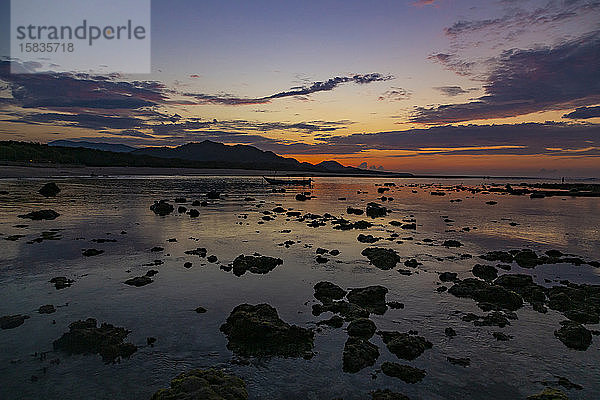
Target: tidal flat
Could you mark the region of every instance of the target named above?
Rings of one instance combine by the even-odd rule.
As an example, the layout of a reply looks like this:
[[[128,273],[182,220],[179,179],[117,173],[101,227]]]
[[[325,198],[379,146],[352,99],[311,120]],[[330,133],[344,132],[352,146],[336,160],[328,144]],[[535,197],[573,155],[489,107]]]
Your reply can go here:
[[[522,185],[520,181],[485,179],[418,179],[317,177],[312,187],[268,185],[260,176],[107,176],[0,180],[0,399],[159,399],[164,398],[265,399],[446,399],[524,399],[546,391],[547,398],[595,399],[600,391],[600,198],[595,187],[561,190],[553,187]]]

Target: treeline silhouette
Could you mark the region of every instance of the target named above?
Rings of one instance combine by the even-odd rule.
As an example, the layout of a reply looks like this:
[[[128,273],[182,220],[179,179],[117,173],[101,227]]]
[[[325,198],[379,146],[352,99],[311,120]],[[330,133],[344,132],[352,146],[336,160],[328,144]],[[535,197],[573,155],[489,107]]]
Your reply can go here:
[[[164,158],[142,155],[105,151],[80,147],[72,147],[50,146],[46,144],[15,141],[0,141],[0,162],[31,164],[57,164],[99,167],[119,166],[126,167],[152,167],[175,168],[251,169],[270,170],[293,170],[309,172],[316,172],[323,171],[323,169],[304,164],[294,167],[287,163],[274,163],[266,164],[262,162],[251,163],[246,162],[242,163],[233,161],[197,161],[172,158]]]

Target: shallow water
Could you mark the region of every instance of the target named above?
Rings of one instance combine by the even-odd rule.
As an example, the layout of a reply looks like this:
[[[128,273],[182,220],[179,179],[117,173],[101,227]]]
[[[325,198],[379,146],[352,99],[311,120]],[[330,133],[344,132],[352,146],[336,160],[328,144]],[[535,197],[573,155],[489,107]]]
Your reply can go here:
[[[367,230],[335,231],[330,224],[315,229],[281,215],[260,225],[262,212],[278,205],[307,213],[327,213],[358,221],[366,216],[345,216],[347,205],[361,208],[378,197],[376,184],[391,181],[371,178],[318,178],[311,192],[317,197],[305,202],[295,201],[295,193],[306,189],[288,188],[286,193],[275,193],[257,177],[118,177],[56,180],[62,190],[56,198],[45,199],[36,192],[46,180],[0,180],[0,189],[10,192],[0,198],[0,315],[27,314],[32,317],[16,328],[0,331],[0,399],[147,399],[179,373],[195,367],[224,366],[246,381],[251,399],[365,399],[373,389],[388,388],[416,399],[518,399],[542,390],[541,382],[561,375],[584,387],[582,391],[562,389],[573,399],[595,399],[600,391],[600,337],[596,336],[587,352],[569,350],[553,334],[565,317],[553,310],[540,315],[527,304],[517,312],[518,319],[505,328],[476,326],[460,319],[467,312],[483,314],[472,300],[436,292],[439,272],[454,271],[467,278],[479,255],[488,251],[528,247],[538,251],[556,249],[592,260],[600,259],[600,198],[545,198],[452,192],[445,196],[430,196],[431,187],[408,187],[399,185],[479,185],[490,181],[393,179],[398,186],[385,194],[395,199],[384,204],[394,213],[372,221],[375,225]],[[375,365],[354,374],[342,373],[342,352],[347,335],[344,329],[325,328],[315,334],[315,355],[311,360],[277,358],[253,360],[250,365],[235,365],[220,327],[234,307],[242,303],[270,303],[284,321],[308,327],[330,315],[312,316],[313,285],[325,279],[346,288],[380,284],[390,289],[386,300],[403,302],[406,308],[370,316],[380,330],[417,331],[434,345],[412,363],[395,358],[376,334],[372,340],[382,353]],[[52,351],[52,342],[68,330],[69,322],[90,317],[130,329],[127,341],[144,346],[148,336],[157,337],[154,347],[144,347],[117,365],[104,364],[98,355],[67,355]],[[396,249],[403,261],[412,257],[423,263],[411,277],[373,267],[360,253],[368,245],[355,240],[359,233],[388,238],[392,232],[415,239],[399,242],[382,240],[373,245]],[[533,273],[535,282],[547,286],[567,278],[570,282],[600,284],[600,270],[586,265],[554,264],[524,270],[515,265],[509,273]],[[161,218],[148,209],[154,200],[181,197],[204,200],[208,190],[218,190],[227,196],[199,208],[200,218],[175,213]],[[218,268],[242,254],[256,253],[283,258],[284,264],[264,276],[247,273],[239,278]],[[408,384],[374,371],[385,361],[395,361],[427,370],[427,376],[420,383]],[[53,221],[28,221],[16,216],[42,207],[56,210],[62,215]],[[127,278],[143,275],[150,268],[159,270],[152,284],[138,288],[122,284]],[[387,222],[412,216],[418,220],[416,233],[391,226]],[[341,253],[322,265],[315,262],[315,248],[339,249]],[[203,246],[220,260],[215,264],[183,252]],[[48,281],[58,275],[76,280],[70,288],[57,290]],[[59,229],[61,239],[27,244],[50,229]],[[465,368],[447,363],[446,356],[471,358],[471,365]],[[37,307],[46,304],[60,306],[54,314],[37,314]],[[515,336],[511,341],[498,342],[491,336],[494,330]],[[457,239],[464,245],[456,250],[440,246],[445,239]],[[106,251],[99,256],[83,257],[81,251],[90,247]],[[450,325],[459,335],[451,340],[443,332]],[[2,239],[14,234],[26,235],[15,242]],[[157,267],[142,266],[157,259],[165,262]],[[474,255],[473,259],[448,258],[466,253]],[[200,305],[209,311],[203,315],[193,312]],[[299,241],[288,248],[280,245],[287,240]],[[164,252],[149,252],[153,246],[164,246]],[[100,244],[91,241],[102,238],[117,240]],[[182,266],[187,260],[194,264],[189,270]],[[446,216],[454,221],[450,226],[443,221]],[[48,352],[46,359],[40,359],[39,352]],[[477,227],[465,233],[462,227]],[[257,200],[243,201],[249,195]],[[59,357],[58,365],[49,362]]]

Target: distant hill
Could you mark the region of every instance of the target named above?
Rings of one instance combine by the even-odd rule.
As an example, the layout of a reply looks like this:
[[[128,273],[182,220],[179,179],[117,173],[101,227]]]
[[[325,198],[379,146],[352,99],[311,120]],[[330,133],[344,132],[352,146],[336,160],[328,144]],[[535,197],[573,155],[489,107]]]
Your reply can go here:
[[[139,155],[145,155],[164,158],[175,158],[196,161],[210,162],[219,161],[233,162],[247,164],[255,164],[280,165],[295,169],[299,168],[302,165],[296,159],[281,157],[270,151],[264,151],[252,146],[246,145],[228,145],[207,140],[204,141],[195,143],[189,143],[175,148],[161,147],[149,147],[135,150],[132,154]]]
[[[131,166],[181,168],[242,169],[276,171],[295,171],[304,174],[317,173],[337,173],[358,175],[395,176],[413,176],[409,174],[399,174],[365,170],[353,167],[347,167],[335,161],[325,161],[315,165],[280,156],[270,151],[263,151],[255,147],[246,145],[227,145],[206,140],[198,143],[190,143],[175,148],[161,147],[152,147],[137,149],[125,145],[61,140],[45,144],[11,141],[0,142],[0,162],[66,164],[73,164],[91,166]]]
[[[48,143],[49,146],[53,146],[70,147],[78,148],[78,147],[105,151],[129,153],[137,149],[130,146],[120,144],[102,143],[83,141],[60,140],[56,140]]]

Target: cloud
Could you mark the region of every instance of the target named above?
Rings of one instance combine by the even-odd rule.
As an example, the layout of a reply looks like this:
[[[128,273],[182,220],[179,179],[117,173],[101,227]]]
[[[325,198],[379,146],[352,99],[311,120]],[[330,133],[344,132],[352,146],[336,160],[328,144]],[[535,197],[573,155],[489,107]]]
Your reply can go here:
[[[412,93],[406,89],[398,87],[391,87],[391,89],[385,92],[377,99],[381,101],[385,100],[396,101],[406,100],[410,98]]]
[[[580,119],[599,118],[600,116],[600,106],[594,106],[590,107],[581,107],[570,113],[563,115],[562,118],[576,119]]]
[[[289,90],[276,93],[268,96],[256,98],[245,98],[228,95],[223,96],[202,94],[186,93],[183,95],[194,98],[201,104],[239,105],[258,104],[263,104],[268,103],[275,99],[290,97],[306,96],[316,92],[329,91],[333,90],[341,84],[346,83],[366,84],[376,82],[387,81],[393,79],[393,76],[385,75],[378,73],[372,73],[368,74],[359,74],[351,76],[341,77],[336,77],[323,81],[314,82],[307,86],[295,87]]]
[[[563,155],[576,150],[589,149],[581,154],[592,156],[600,156],[600,125],[596,124],[549,123],[533,123],[490,125],[443,126],[420,129],[359,134],[355,134],[343,137],[338,136],[330,138],[325,141],[328,145],[339,145],[350,149],[353,145],[355,153],[364,150],[382,150],[411,152],[402,156],[413,156],[419,154],[468,154],[544,154]]]
[[[476,63],[467,61],[461,59],[455,54],[439,53],[428,55],[428,59],[441,64],[447,69],[452,71],[459,75],[466,76],[471,75],[474,67]]]
[[[443,93],[444,95],[452,97],[468,93],[472,91],[476,91],[477,89],[476,88],[464,89],[459,86],[444,86],[440,87],[435,87],[433,88]]]
[[[440,0],[417,0],[410,4],[413,6],[418,7],[422,7],[426,6],[435,5],[439,4]]]
[[[452,123],[471,120],[510,117],[541,111],[554,110],[584,106],[600,103],[600,30],[572,41],[568,41],[554,47],[539,47],[527,50],[514,49],[506,51],[495,61],[483,87],[486,95],[468,103],[442,105],[435,107],[417,107],[410,118],[411,122],[430,124]]]
[[[599,11],[600,1],[596,0],[570,0],[568,1],[549,1],[542,7],[538,7],[527,10],[515,7],[515,2],[509,2],[506,14],[497,18],[477,20],[460,20],[444,30],[445,34],[455,39],[459,36],[474,33],[480,35],[488,33],[496,35],[504,35],[505,38],[513,36],[517,33],[523,31],[525,26],[529,30],[536,26],[541,26],[549,24],[564,24],[566,20],[591,14],[598,14]]]
[[[51,109],[68,108],[99,109],[137,109],[156,105],[166,100],[165,87],[161,83],[152,81],[137,81],[129,82],[116,80],[119,76],[96,76],[84,74],[55,73],[23,74],[11,74],[9,61],[0,61],[0,80],[6,82],[12,97],[11,101],[25,108],[47,108]]]

